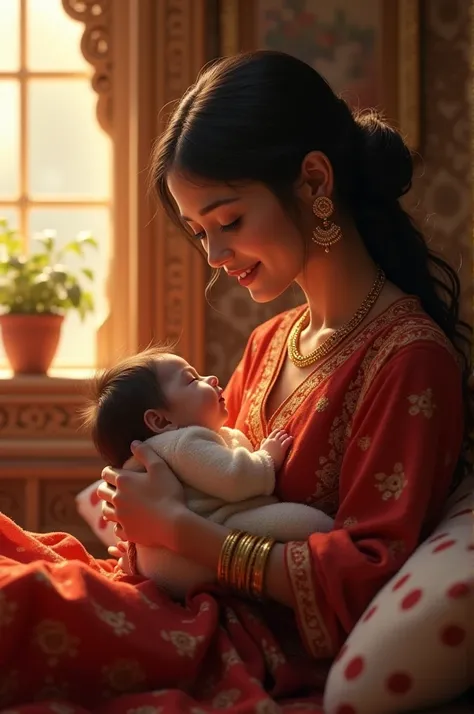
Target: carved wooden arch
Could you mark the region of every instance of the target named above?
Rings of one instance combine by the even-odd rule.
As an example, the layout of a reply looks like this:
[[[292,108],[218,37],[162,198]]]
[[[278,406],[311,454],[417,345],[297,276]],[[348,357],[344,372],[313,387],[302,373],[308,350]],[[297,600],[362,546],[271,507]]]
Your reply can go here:
[[[92,86],[98,96],[97,109],[97,117],[101,128],[110,135],[112,131],[113,117],[112,68],[112,33],[113,3],[109,0],[62,0],[62,4],[65,11],[71,18],[82,22],[85,26],[81,41],[81,50],[84,57],[94,68]]]
[[[205,318],[204,301],[205,267],[202,260],[174,229],[170,222],[147,199],[146,169],[154,140],[163,126],[158,120],[163,108],[182,95],[207,59],[205,18],[208,0],[62,0],[63,9],[72,18],[85,24],[80,49],[94,70],[92,85],[98,96],[97,115],[100,126],[109,134],[115,146],[113,199],[114,209],[114,244],[109,271],[112,278],[107,289],[112,310],[98,334],[98,366],[107,366],[120,357],[142,348],[152,341],[177,340],[179,351],[201,371],[205,367]]]

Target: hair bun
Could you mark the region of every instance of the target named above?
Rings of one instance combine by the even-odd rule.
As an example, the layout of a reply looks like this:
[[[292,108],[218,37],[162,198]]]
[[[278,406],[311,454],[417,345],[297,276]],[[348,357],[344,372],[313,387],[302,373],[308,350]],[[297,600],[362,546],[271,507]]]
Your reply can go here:
[[[354,118],[357,128],[359,148],[359,169],[361,183],[359,190],[385,200],[396,200],[406,193],[411,187],[413,168],[412,155],[399,132],[387,124],[381,116],[373,109],[356,114]]]

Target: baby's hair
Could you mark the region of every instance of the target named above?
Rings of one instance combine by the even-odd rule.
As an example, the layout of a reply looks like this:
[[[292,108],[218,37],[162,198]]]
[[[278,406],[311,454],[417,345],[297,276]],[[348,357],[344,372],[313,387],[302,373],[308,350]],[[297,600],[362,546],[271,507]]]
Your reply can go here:
[[[155,433],[145,424],[144,415],[148,409],[167,409],[168,405],[156,372],[156,360],[172,351],[169,346],[153,346],[136,355],[127,358],[110,368],[99,371],[91,381],[88,402],[82,413],[84,427],[89,431],[97,451],[107,464],[117,468],[121,468],[131,455],[130,444],[135,440],[144,441]]]

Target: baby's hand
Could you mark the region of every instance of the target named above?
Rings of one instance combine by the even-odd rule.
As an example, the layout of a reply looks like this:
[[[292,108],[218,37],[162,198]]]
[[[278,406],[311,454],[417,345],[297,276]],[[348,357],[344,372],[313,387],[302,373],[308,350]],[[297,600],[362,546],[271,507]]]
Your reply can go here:
[[[131,567],[129,562],[127,542],[123,541],[118,541],[116,545],[108,547],[108,552],[111,557],[117,559],[119,567],[128,575],[133,575]]]
[[[265,439],[261,443],[261,449],[267,452],[272,457],[275,467],[275,471],[279,470],[293,441],[293,437],[283,430],[279,429],[280,430],[275,430]]]

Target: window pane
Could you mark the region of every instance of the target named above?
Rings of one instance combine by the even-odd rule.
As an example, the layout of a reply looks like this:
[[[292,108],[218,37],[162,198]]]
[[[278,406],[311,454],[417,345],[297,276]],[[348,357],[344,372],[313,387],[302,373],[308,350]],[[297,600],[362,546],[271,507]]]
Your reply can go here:
[[[111,146],[109,138],[101,129],[96,118],[96,96],[88,80],[31,80],[29,88],[29,145],[30,193],[36,197],[81,197],[107,198],[110,190],[111,156]]]
[[[91,68],[82,55],[80,48],[80,43],[84,28],[82,23],[74,20],[68,16],[62,6],[61,0],[27,0],[27,60],[28,68],[33,71],[83,71],[90,72]]]
[[[18,211],[14,209],[9,206],[2,206],[0,202],[0,219],[6,219],[8,222],[9,228],[14,229],[19,229],[19,216]]]
[[[19,68],[20,55],[19,57],[19,0],[0,0],[0,71],[4,72],[9,71],[17,71]]]
[[[0,218],[4,218],[7,219],[9,227],[12,229],[19,228],[19,215],[17,211],[9,207],[3,207],[0,203]],[[0,332],[0,369],[6,368],[8,366],[3,344]]]
[[[11,198],[17,195],[19,190],[19,132],[20,128],[19,105],[19,82],[7,80],[0,80],[0,198]]]
[[[95,312],[82,323],[77,315],[73,312],[68,315],[63,326],[62,337],[53,367],[94,367],[96,362],[96,331],[107,315],[107,303],[105,294],[106,276],[108,265],[110,230],[108,209],[33,209],[30,214],[30,238],[40,231],[47,229],[56,230],[58,243],[61,246],[76,236],[79,231],[90,231],[99,242],[99,251],[89,248],[87,254],[88,258],[87,262],[83,262],[73,255],[62,261],[70,268],[90,267],[94,272],[94,280],[91,290],[95,299]],[[83,283],[84,287],[89,287],[89,281],[85,278]]]

